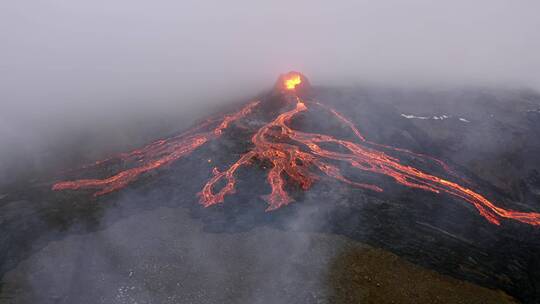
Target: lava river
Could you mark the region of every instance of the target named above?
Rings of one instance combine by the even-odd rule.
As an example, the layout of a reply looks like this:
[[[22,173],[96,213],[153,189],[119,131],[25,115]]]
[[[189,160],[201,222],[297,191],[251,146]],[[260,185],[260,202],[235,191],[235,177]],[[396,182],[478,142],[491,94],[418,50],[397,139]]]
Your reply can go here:
[[[540,225],[540,213],[509,210],[499,207],[482,195],[458,183],[430,174],[412,166],[405,164],[396,157],[384,152],[389,149],[410,155],[415,158],[433,161],[449,175],[458,175],[442,161],[429,156],[368,141],[349,120],[335,110],[318,102],[305,100],[296,92],[306,77],[297,73],[289,73],[280,79],[277,86],[282,89],[283,98],[287,100],[289,109],[258,129],[251,138],[252,148],[226,169],[221,170],[214,168],[213,175],[199,193],[201,204],[206,207],[223,202],[226,196],[236,192],[236,174],[240,167],[249,166],[255,160],[268,161],[271,165],[266,177],[272,191],[263,198],[268,204],[267,211],[274,210],[294,201],[286,190],[287,183],[296,183],[302,190],[308,190],[313,183],[325,176],[369,191],[384,192],[380,186],[353,180],[345,176],[335,162],[342,162],[357,170],[390,177],[397,183],[405,186],[435,193],[445,193],[473,205],[483,217],[491,223],[500,225],[502,219],[509,219],[536,226]],[[59,182],[53,185],[53,190],[97,189],[94,195],[98,196],[118,190],[136,180],[140,175],[171,163],[194,151],[206,143],[219,137],[233,122],[245,118],[260,104],[256,101],[248,104],[238,111],[219,118],[210,119],[183,134],[167,139],[157,141],[141,149],[114,157],[125,162],[135,162],[135,166],[104,179],[85,179]],[[353,141],[336,138],[329,135],[305,132],[291,128],[291,121],[299,114],[308,110],[308,106],[312,109],[326,111],[348,127],[357,136]],[[330,144],[341,148],[331,150],[324,147]],[[94,163],[100,166],[114,158]]]

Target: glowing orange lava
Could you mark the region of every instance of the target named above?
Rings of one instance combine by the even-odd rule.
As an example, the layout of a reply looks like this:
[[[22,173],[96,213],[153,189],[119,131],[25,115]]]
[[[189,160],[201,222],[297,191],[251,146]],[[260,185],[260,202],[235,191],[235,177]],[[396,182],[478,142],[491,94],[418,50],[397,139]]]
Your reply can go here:
[[[70,181],[59,182],[55,184],[52,189],[57,190],[98,189],[94,196],[106,194],[120,189],[134,181],[142,174],[169,164],[190,153],[202,145],[209,141],[217,138],[222,135],[223,130],[227,128],[233,122],[244,117],[252,111],[254,107],[258,105],[258,101],[248,104],[238,112],[224,116],[213,130],[200,133],[194,133],[220,120],[210,119],[196,127],[184,133],[169,139],[159,140],[142,148],[129,153],[121,154],[117,157],[125,162],[130,161],[134,161],[138,164],[136,167],[122,171],[108,178],[102,179],[85,179]],[[112,160],[112,158],[97,162],[92,165],[99,165]]]
[[[318,106],[346,125],[356,136],[357,140],[353,141],[339,139],[329,135],[305,132],[293,129],[289,126],[292,119],[297,115],[308,110],[308,104],[298,96],[290,97],[294,102],[286,105],[291,108],[260,128],[251,138],[253,147],[225,170],[214,168],[213,175],[199,193],[201,204],[206,207],[223,202],[226,196],[235,193],[237,181],[235,175],[240,167],[250,165],[255,160],[265,160],[271,163],[266,179],[272,191],[263,198],[268,204],[267,211],[274,210],[294,201],[284,188],[288,182],[296,183],[302,190],[308,190],[313,183],[325,176],[338,180],[352,186],[378,192],[384,191],[380,186],[359,182],[346,177],[335,163],[342,162],[357,170],[390,177],[398,184],[434,193],[445,193],[473,205],[483,217],[491,223],[500,225],[502,219],[510,219],[534,226],[540,225],[540,214],[535,212],[524,212],[509,210],[499,207],[480,194],[460,184],[425,172],[417,168],[402,163],[397,157],[391,156],[377,148],[404,153],[419,160],[435,162],[443,170],[450,175],[457,176],[445,163],[432,157],[407,150],[379,144],[368,141],[351,122],[335,110],[317,102],[308,103]],[[121,160],[136,160],[142,165],[124,171],[105,179],[89,179],[61,182],[54,185],[53,190],[76,189],[99,189],[94,195],[101,195],[120,189],[136,179],[143,173],[170,163],[188,154],[209,141],[218,138],[231,123],[246,116],[257,106],[259,102],[252,102],[236,113],[227,115],[220,120],[212,119],[180,136],[158,141],[143,148],[120,156]],[[285,80],[285,87],[294,89],[302,80],[298,75]],[[338,152],[324,148],[324,143],[340,146],[344,152]],[[195,133],[218,121],[218,126],[211,131]]]
[[[301,75],[296,74],[289,77],[284,80],[284,85],[287,90],[294,90],[298,84],[302,83]]]

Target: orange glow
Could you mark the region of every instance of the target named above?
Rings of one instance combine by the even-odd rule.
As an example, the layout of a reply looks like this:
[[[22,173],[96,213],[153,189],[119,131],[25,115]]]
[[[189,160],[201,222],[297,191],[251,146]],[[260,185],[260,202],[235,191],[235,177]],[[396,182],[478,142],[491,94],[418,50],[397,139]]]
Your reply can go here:
[[[287,90],[294,90],[298,84],[299,85],[302,81],[300,75],[296,74],[290,77],[285,79],[284,81],[284,85]]]

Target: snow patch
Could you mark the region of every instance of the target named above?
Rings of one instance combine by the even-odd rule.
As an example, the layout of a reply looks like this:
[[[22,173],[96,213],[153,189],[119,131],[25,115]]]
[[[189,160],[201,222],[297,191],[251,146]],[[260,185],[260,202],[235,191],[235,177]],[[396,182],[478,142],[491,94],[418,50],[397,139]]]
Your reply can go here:
[[[406,118],[409,119],[430,119],[430,117],[415,116],[413,115],[401,114],[401,116]]]
[[[445,114],[441,115],[429,116],[417,116],[409,114],[406,114],[402,113],[401,116],[408,119],[412,119],[431,120],[444,120],[452,117],[451,115],[447,115]],[[464,118],[460,117],[458,119],[463,122],[469,123],[470,121]]]

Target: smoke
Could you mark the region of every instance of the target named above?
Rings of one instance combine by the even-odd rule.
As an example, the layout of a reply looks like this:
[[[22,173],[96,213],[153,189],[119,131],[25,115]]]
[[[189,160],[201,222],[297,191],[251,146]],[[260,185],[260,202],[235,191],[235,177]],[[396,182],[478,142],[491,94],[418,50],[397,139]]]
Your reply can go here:
[[[309,206],[320,199],[320,188],[307,194],[305,205],[292,214],[283,213],[278,222],[270,221],[265,225],[254,221],[257,212],[264,213],[262,208],[255,212],[245,209],[227,222],[228,228],[235,231],[213,231],[213,220],[202,220],[193,216],[194,202],[180,194],[165,199],[163,187],[145,192],[129,189],[112,202],[100,202],[104,208],[97,229],[82,228],[83,222],[77,223],[52,241],[45,242],[43,248],[36,246],[33,254],[4,275],[3,297],[26,303],[52,303],[58,301],[84,303],[272,303],[327,303],[328,287],[324,285],[330,264],[350,242],[343,237],[314,232],[322,229],[326,222],[321,215],[321,210],[331,211],[334,207]],[[338,189],[327,198],[342,199],[348,194]],[[237,224],[247,222],[254,227],[244,230]],[[215,209],[205,209],[206,213],[221,212]],[[47,239],[46,232],[42,232],[41,238]],[[182,206],[183,202],[189,202],[189,206]],[[24,295],[16,292],[25,289]]]
[[[314,85],[344,85],[366,84],[412,87],[495,86],[540,88],[540,42],[537,38],[540,21],[537,17],[540,2],[532,0],[514,2],[495,0],[437,2],[425,0],[403,1],[267,1],[118,1],[19,0],[0,3],[0,183],[10,183],[19,178],[34,177],[36,172],[49,172],[136,147],[181,129],[226,103],[245,99],[271,87],[279,74],[291,70],[303,71]],[[323,266],[343,245],[341,241],[321,241],[321,236],[302,232],[316,231],[327,223],[304,211],[284,226],[287,233],[262,225],[254,234],[207,234],[201,224],[185,214],[185,209],[156,208],[118,220],[114,208],[107,209],[98,232],[86,235],[67,234],[60,242],[50,242],[45,251],[19,265],[32,281],[26,287],[40,295],[55,288],[66,288],[50,295],[52,301],[67,293],[74,297],[82,295],[88,279],[95,283],[91,292],[119,303],[130,302],[132,298],[154,300],[156,289],[161,295],[174,294],[171,290],[193,290],[192,301],[199,302],[203,292],[217,292],[246,303],[273,303],[279,292],[294,293],[306,277],[313,276],[312,290],[325,269],[307,269],[302,257],[317,253]],[[241,268],[244,260],[266,274],[264,282],[233,276],[232,273],[255,273]],[[155,197],[126,197],[114,203],[121,205],[164,203]],[[242,294],[248,298],[235,298],[233,285],[253,289]],[[161,303],[181,301],[177,299],[162,299]],[[105,284],[117,281],[116,290]],[[313,250],[314,244],[329,246]],[[65,271],[57,271],[58,265],[63,265]],[[191,269],[175,269],[180,265]]]
[[[184,121],[195,118],[207,107],[252,94],[271,86],[278,74],[291,69],[303,71],[316,84],[380,83],[387,85],[492,85],[540,87],[540,41],[536,38],[540,22],[535,14],[540,7],[537,1],[455,1],[444,3],[429,1],[341,1],[337,3],[322,1],[275,1],[264,3],[249,1],[107,1],[78,2],[53,0],[2,2],[0,10],[2,53],[0,60],[0,162],[3,173],[7,167],[41,167],[54,159],[61,150],[58,146],[68,143],[74,145],[74,139],[83,136],[105,152],[124,149],[126,140],[134,145],[134,134],[150,133],[151,121],[164,120],[169,122],[169,129],[152,130],[161,135]]]

